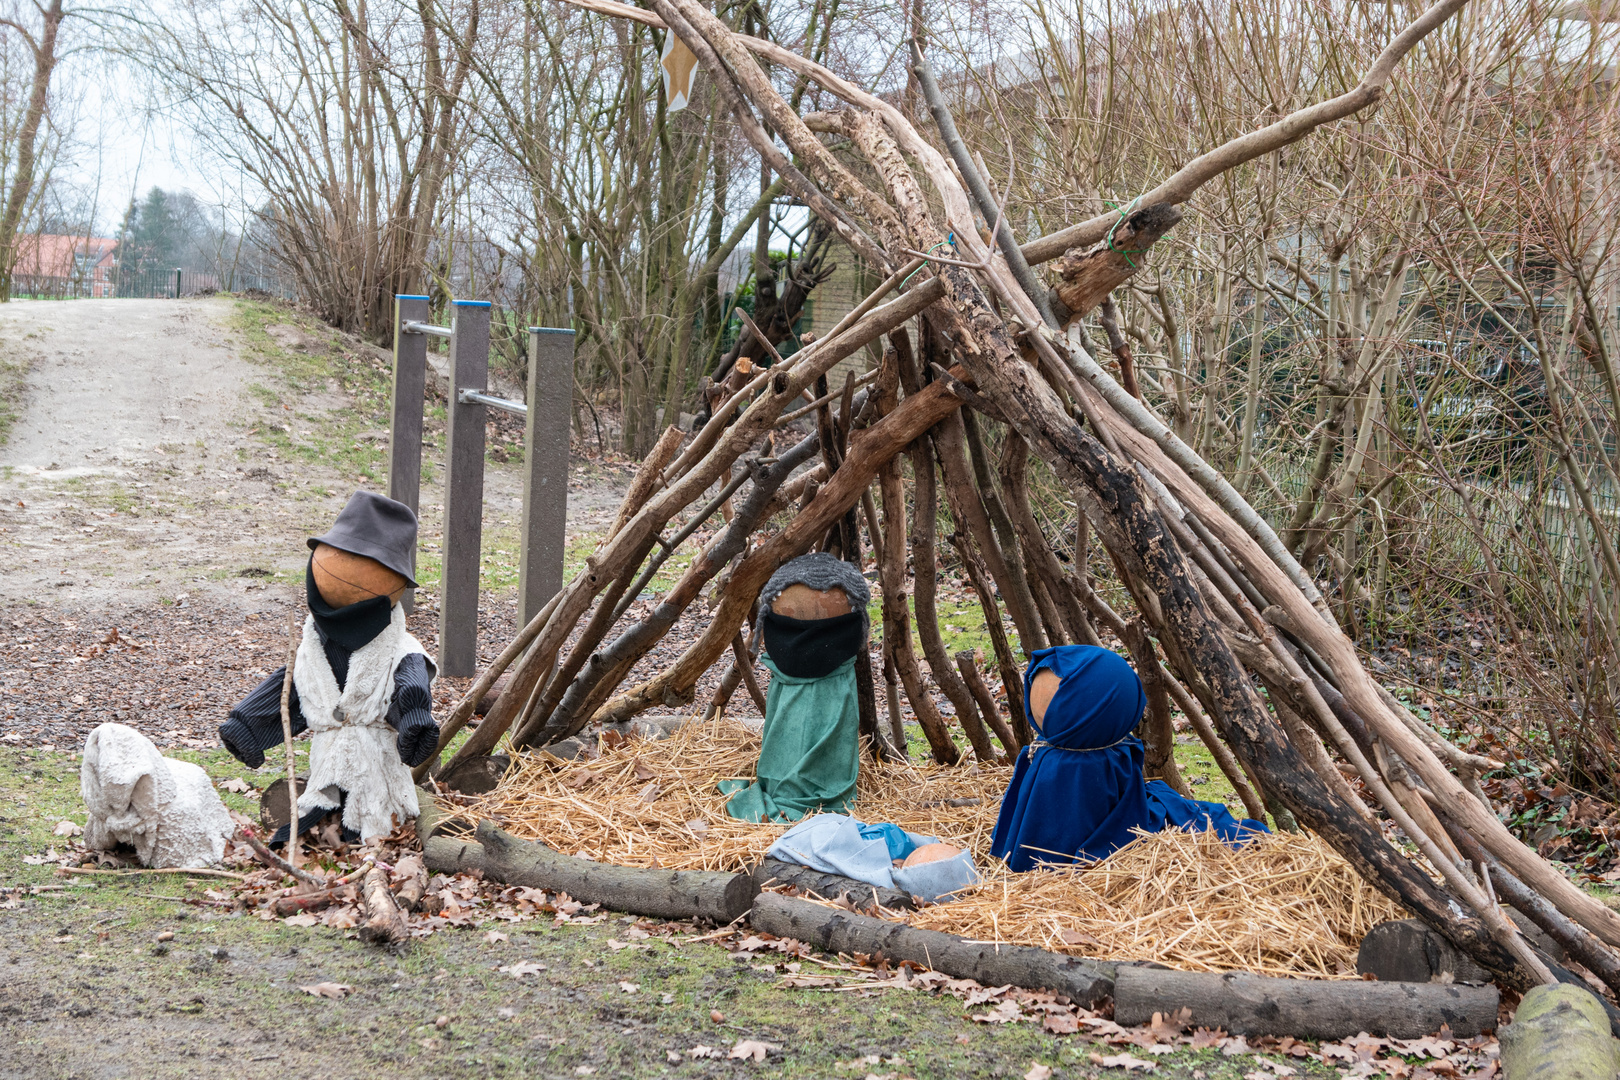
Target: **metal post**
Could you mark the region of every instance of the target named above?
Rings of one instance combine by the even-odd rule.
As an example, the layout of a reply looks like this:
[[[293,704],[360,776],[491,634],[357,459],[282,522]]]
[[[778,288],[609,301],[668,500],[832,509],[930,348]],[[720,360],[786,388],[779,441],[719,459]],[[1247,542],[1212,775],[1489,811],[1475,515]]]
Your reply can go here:
[[[566,535],[568,466],[575,335],[574,330],[531,327],[528,352],[527,416],[525,427],[525,473],[522,514],[519,594],[522,623],[527,624],[562,587]]]
[[[427,339],[424,335],[403,333],[405,322],[426,319],[429,312],[429,297],[413,295],[396,295],[396,316],[394,322],[394,362],[391,413],[388,496],[419,513],[426,365]],[[403,598],[406,614],[414,611],[414,590],[408,590]],[[417,562],[414,548],[411,554],[412,578]]]
[[[490,302],[452,301],[448,443],[445,475],[438,673],[450,677],[470,677],[477,672],[477,638],[484,472],[486,405],[456,400],[459,389],[486,390],[491,309]]]
[[[175,299],[181,298],[182,292],[182,268],[175,268]]]

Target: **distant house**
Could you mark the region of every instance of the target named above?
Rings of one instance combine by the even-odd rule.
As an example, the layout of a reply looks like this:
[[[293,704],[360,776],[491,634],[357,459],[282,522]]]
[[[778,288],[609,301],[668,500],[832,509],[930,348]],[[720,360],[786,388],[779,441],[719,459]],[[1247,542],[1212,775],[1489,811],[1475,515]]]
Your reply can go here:
[[[114,296],[117,240],[107,238],[46,234],[28,234],[18,237],[17,258],[13,268],[14,293],[70,294],[80,296],[101,298]]]

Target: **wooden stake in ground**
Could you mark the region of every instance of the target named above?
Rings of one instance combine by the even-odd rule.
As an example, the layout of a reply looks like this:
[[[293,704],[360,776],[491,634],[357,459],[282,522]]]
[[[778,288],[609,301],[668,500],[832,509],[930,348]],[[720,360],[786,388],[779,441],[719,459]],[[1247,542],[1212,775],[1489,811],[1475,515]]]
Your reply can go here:
[[[296,602],[289,615],[290,640],[280,701],[280,712],[287,758],[288,804],[289,811],[287,860],[296,874],[299,860],[298,845],[298,829],[299,817],[297,805],[298,793],[296,778],[296,757],[290,718],[290,695],[293,684],[296,656],[302,637],[302,629],[297,618]]]

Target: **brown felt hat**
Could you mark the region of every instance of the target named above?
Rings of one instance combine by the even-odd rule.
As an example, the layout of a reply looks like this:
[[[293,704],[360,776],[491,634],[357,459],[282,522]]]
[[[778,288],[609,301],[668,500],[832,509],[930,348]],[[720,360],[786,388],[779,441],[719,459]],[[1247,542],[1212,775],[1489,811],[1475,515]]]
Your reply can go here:
[[[311,550],[322,544],[371,559],[404,578],[407,587],[415,589],[419,586],[412,576],[412,558],[417,538],[417,519],[413,511],[404,504],[376,493],[362,490],[354,493],[326,534],[307,539]]]

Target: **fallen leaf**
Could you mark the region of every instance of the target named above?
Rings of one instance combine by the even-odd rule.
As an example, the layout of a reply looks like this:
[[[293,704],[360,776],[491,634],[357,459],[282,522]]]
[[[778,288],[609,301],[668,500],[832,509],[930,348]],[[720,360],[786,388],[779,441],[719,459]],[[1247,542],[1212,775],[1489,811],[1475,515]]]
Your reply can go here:
[[[638,757],[633,760],[632,773],[635,779],[642,781],[650,780],[655,778],[656,774],[649,768]]]
[[[1156,1071],[1157,1066],[1154,1062],[1137,1058],[1127,1053],[1108,1056],[1092,1053],[1089,1058],[1093,1063],[1106,1068],[1117,1068],[1129,1071]]]
[[[655,779],[647,783],[643,788],[640,793],[637,801],[641,804],[649,804],[657,800],[661,790],[661,786]]]
[[[1099,940],[1091,935],[1073,929],[1066,929],[1059,932],[1059,939],[1069,945],[1086,945],[1097,946],[1101,944]]]
[[[1148,1030],[1157,1041],[1173,1041],[1188,1025],[1191,1015],[1191,1009],[1185,1007],[1167,1014],[1154,1011]]]
[[[970,1008],[988,1002],[998,1000],[1011,990],[1011,985],[992,988],[981,988],[971,991],[964,1000],[964,1008]]]
[[[309,912],[300,912],[283,920],[284,924],[290,926],[308,927],[317,925],[319,921],[315,915]]]
[[[627,994],[633,994],[638,992],[640,988],[638,983],[627,981],[620,981],[618,984],[620,989]]]
[[[497,968],[498,972],[507,974],[514,978],[522,978],[528,975],[537,974],[548,969],[545,964],[529,961],[524,961],[509,965],[503,965]]]
[[[729,1053],[728,1059],[763,1061],[770,1052],[781,1049],[775,1045],[753,1040],[739,1040]]]
[[[1049,1067],[1043,1064],[1033,1062],[1024,1075],[1024,1080],[1050,1080],[1053,1074],[1053,1070]]]
[[[1011,1000],[1004,1000],[996,1005],[990,1012],[973,1014],[969,1018],[976,1022],[987,1023],[1006,1023],[1015,1022],[1023,1019],[1022,1011],[1018,1002]]]
[[[726,1055],[724,1051],[704,1045],[698,1045],[687,1051],[687,1056],[694,1058],[722,1058]]]
[[[320,982],[315,984],[298,986],[298,990],[314,996],[332,999],[341,999],[354,990],[351,985],[332,982]]]
[[[57,823],[53,831],[53,835],[64,837],[78,836],[83,834],[83,827],[69,820],[62,820]]]
[[[221,782],[217,785],[221,790],[242,794],[255,790],[251,784],[238,777],[233,777]]]
[[[682,1062],[683,1056],[677,1051],[669,1049],[666,1053],[666,1060],[672,1064],[678,1064]]]
[[[509,936],[505,933],[493,929],[488,931],[484,934],[483,939],[486,943],[492,944],[509,941]]]
[[[696,839],[703,840],[707,835],[709,831],[709,825],[707,821],[702,819],[693,819],[685,823],[685,827],[693,834]]]
[[[1078,1019],[1074,1014],[1066,1012],[1050,1013],[1044,1017],[1042,1026],[1047,1032],[1055,1034],[1071,1034],[1079,1031],[1079,1024]]]
[[[583,1065],[575,1068],[574,1073],[579,1076],[589,1076],[594,1074],[596,1070],[592,1067]]]

